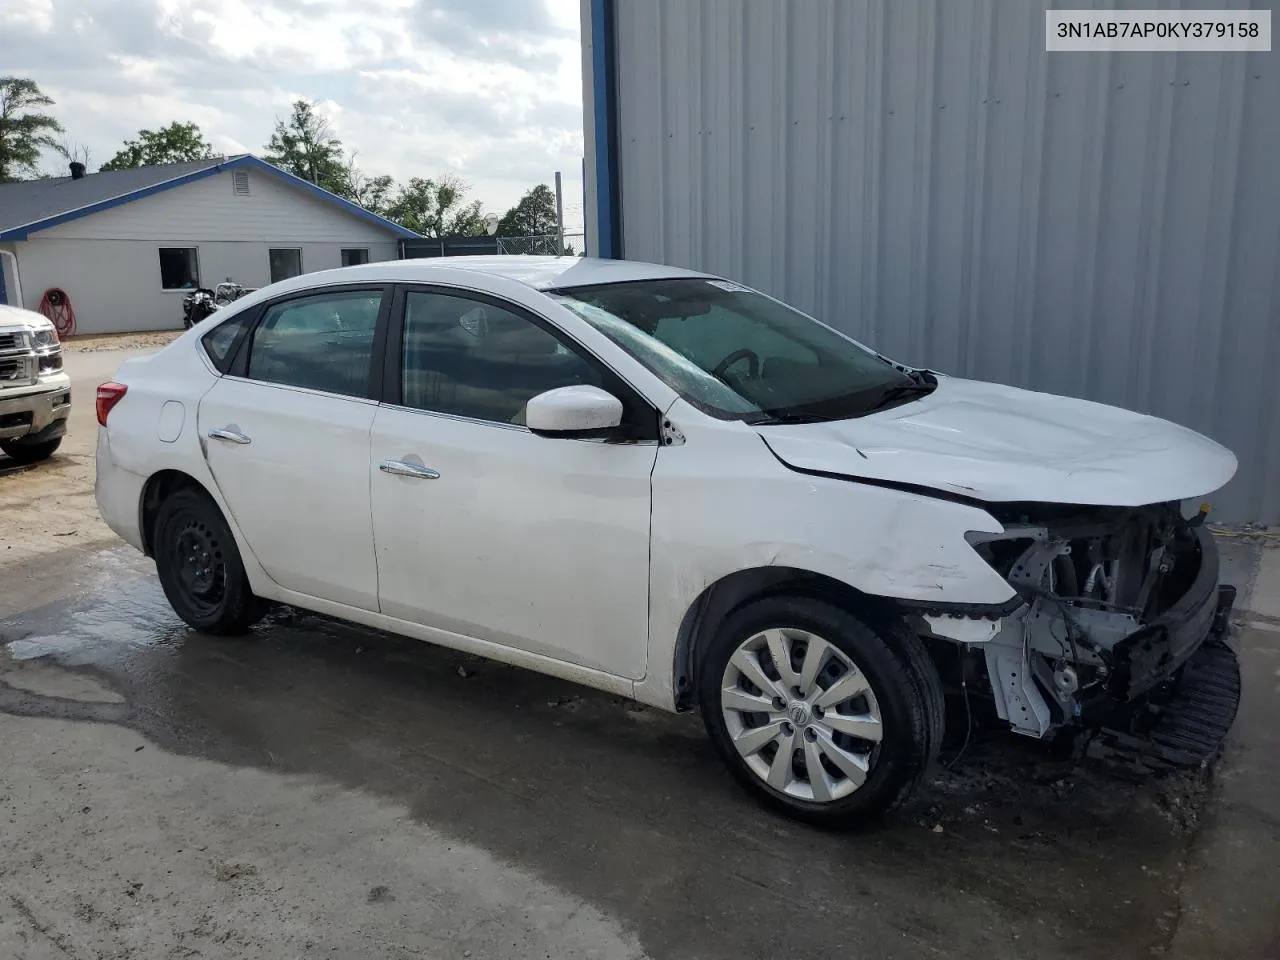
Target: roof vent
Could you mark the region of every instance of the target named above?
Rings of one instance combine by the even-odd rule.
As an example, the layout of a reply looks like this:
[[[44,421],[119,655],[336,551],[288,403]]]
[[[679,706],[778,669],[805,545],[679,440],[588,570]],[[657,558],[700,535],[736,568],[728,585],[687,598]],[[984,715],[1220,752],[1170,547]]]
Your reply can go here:
[[[249,175],[247,171],[233,171],[232,177],[233,185],[233,194],[241,196],[246,196],[250,194],[250,190]]]
[[[71,177],[74,180],[83,179],[86,173],[86,168],[84,164],[78,161],[74,161],[69,164]]]

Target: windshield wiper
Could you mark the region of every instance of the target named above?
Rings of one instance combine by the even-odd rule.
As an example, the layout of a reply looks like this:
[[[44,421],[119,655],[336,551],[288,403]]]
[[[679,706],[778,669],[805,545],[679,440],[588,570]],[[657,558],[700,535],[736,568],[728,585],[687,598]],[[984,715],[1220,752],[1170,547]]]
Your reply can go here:
[[[829,422],[832,418],[815,414],[798,414],[776,413],[764,411],[745,421],[750,425],[768,425],[801,424],[824,422]]]
[[[875,403],[868,407],[865,412],[871,412],[883,409],[898,402],[914,396],[922,396],[933,392],[936,387],[936,383],[913,381],[913,382],[889,388],[882,393]]]

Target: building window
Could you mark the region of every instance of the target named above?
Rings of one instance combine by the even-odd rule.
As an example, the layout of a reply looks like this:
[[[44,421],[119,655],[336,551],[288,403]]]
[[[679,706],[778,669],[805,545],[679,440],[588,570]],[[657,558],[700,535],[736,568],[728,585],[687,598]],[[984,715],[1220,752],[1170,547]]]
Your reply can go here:
[[[199,287],[199,274],[196,248],[159,248],[159,260],[162,290],[176,290]]]
[[[365,264],[369,262],[368,248],[347,248],[341,250],[341,265],[344,267]]]
[[[274,283],[297,276],[302,274],[301,253],[300,249],[269,249],[270,282]]]

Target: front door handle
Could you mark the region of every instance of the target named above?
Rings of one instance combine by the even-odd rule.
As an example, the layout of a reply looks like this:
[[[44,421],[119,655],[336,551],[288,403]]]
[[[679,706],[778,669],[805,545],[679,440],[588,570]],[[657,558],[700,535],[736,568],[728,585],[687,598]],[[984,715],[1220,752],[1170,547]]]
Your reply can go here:
[[[242,445],[251,444],[251,438],[244,434],[229,430],[223,429],[213,429],[208,433],[209,438]]]
[[[385,460],[379,464],[380,471],[388,474],[418,479],[437,479],[441,476],[438,471],[420,464],[396,460]]]

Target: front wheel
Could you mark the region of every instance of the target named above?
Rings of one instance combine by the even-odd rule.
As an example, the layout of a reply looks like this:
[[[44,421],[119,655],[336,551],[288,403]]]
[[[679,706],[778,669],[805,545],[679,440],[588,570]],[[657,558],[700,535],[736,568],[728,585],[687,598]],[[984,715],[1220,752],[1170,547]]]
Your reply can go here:
[[[802,597],[777,596],[754,601],[731,613],[715,637],[699,672],[699,695],[703,718],[716,748],[739,781],[767,805],[792,817],[822,826],[852,827],[870,820],[908,796],[937,754],[942,738],[943,699],[936,671],[920,641],[899,621],[878,622],[874,628],[848,611],[825,601]]]
[[[0,449],[12,460],[21,465],[33,464],[48,459],[61,446],[62,438],[58,437],[54,439],[36,443],[25,443],[20,440],[6,440],[0,441]]]
[[[265,606],[252,592],[233,536],[216,503],[204,492],[188,488],[172,493],[160,506],[154,527],[153,552],[161,585],[174,611],[190,626],[209,633],[226,634],[242,633],[262,616]]]

